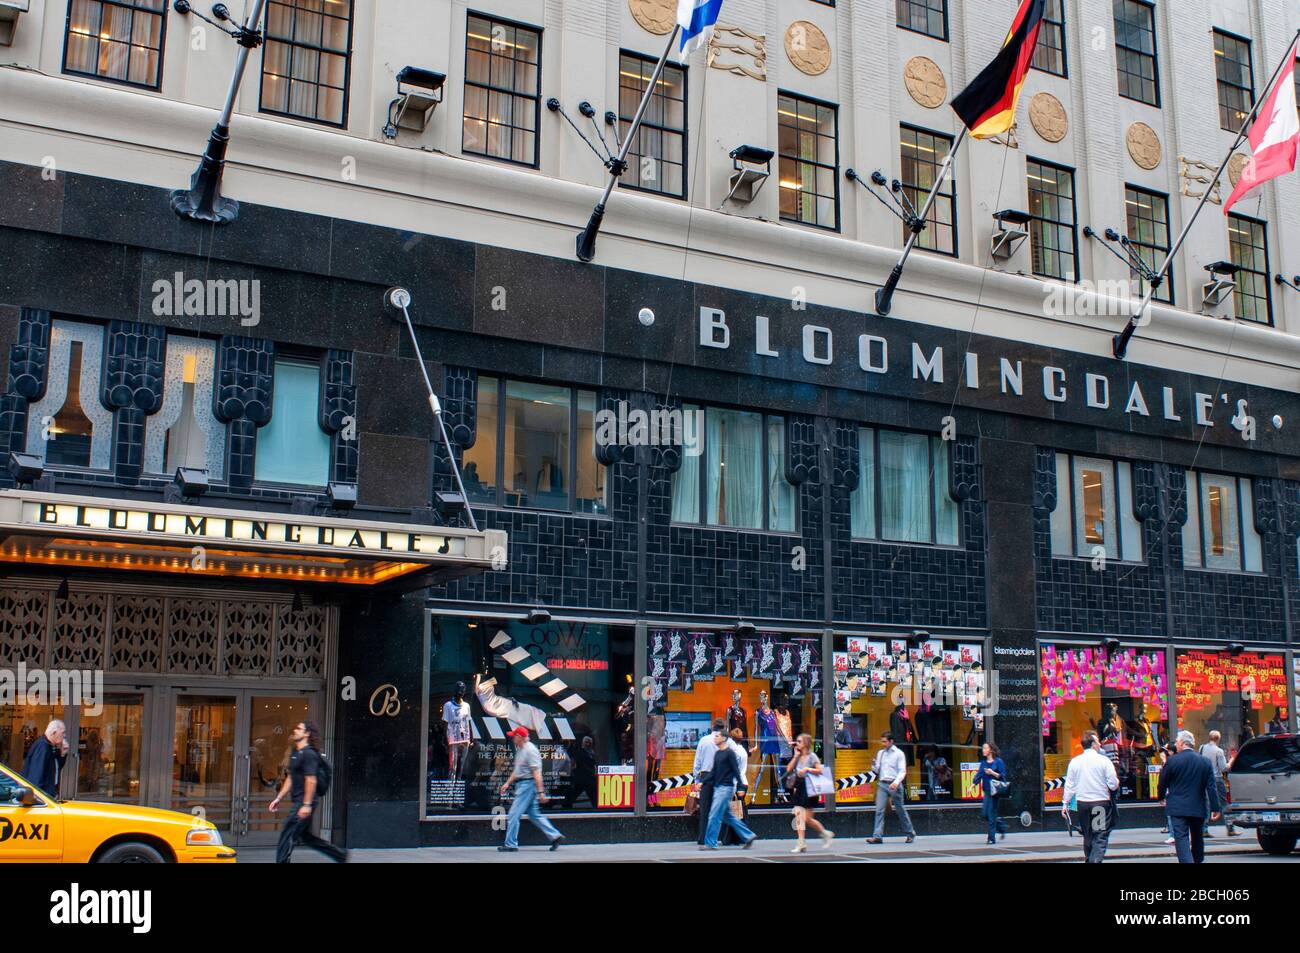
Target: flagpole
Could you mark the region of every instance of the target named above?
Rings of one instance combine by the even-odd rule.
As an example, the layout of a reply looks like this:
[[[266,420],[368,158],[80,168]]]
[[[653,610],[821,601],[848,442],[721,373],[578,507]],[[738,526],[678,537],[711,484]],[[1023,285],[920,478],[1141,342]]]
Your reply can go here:
[[[1163,264],[1149,284],[1148,289],[1136,311],[1129,319],[1123,331],[1113,337],[1113,354],[1118,359],[1124,360],[1130,342],[1140,324],[1142,316],[1153,300],[1196,220],[1208,201],[1237,149],[1248,138],[1247,131],[1280,74],[1293,54],[1300,31],[1298,29],[1287,47],[1287,55],[1278,66],[1238,130],[1236,141],[1229,150],[1217,172],[1205,189],[1196,208],[1168,253]]]
[[[908,259],[920,235],[926,226],[929,213],[946,178],[957,153],[967,136],[968,128],[963,124],[960,134],[945,159],[936,178],[935,183],[922,208],[910,225],[910,234],[900,257],[883,287],[877,290],[875,297],[876,311],[880,316],[888,316],[892,307],[892,299]]]
[[[596,239],[599,233],[607,202],[618,179],[627,168],[626,157],[632,145],[638,128],[681,29],[681,25],[676,23],[670,36],[664,52],[659,59],[617,155],[607,163],[610,172],[610,176],[600,201],[595,207],[586,226],[576,239],[576,254],[579,260],[589,263],[594,257]]]

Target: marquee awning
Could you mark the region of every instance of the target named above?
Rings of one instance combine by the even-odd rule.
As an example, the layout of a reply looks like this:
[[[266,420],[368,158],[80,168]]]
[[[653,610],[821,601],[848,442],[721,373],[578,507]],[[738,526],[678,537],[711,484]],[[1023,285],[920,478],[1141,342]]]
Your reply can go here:
[[[78,569],[121,570],[244,579],[291,584],[340,584],[360,586],[427,584],[505,566],[507,534],[499,530],[474,531],[459,528],[217,508],[17,490],[0,490],[0,562]]]

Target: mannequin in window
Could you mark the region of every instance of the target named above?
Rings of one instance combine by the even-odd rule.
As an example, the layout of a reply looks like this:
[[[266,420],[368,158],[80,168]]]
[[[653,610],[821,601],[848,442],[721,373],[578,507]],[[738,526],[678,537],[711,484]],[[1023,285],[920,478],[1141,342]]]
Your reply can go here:
[[[764,690],[759,693],[759,707],[755,717],[755,730],[752,737],[757,739],[757,743],[750,751],[750,757],[759,757],[749,800],[754,804],[764,774],[770,764],[772,777],[768,803],[784,802],[787,797],[782,787],[783,771],[779,758],[781,745],[776,714],[770,706],[768,693]]]
[[[469,703],[464,699],[468,689],[463,681],[458,681],[455,686],[454,697],[443,705],[442,719],[446,726],[448,761],[448,778],[454,781],[460,778],[461,769],[472,740],[472,724]]]
[[[634,730],[635,687],[629,684],[627,695],[616,710],[614,718],[617,732],[621,759],[623,764],[631,764],[633,760]]]
[[[793,755],[794,745],[792,727],[792,716],[786,699],[783,697],[778,700],[778,704],[776,708],[777,728],[781,744],[780,756],[782,763],[786,763]]]
[[[742,692],[737,688],[731,694],[732,704],[726,709],[726,715],[728,734],[731,730],[739,729],[746,734],[748,729],[748,714],[742,703]]]
[[[651,783],[658,780],[666,753],[666,716],[661,713],[653,713],[648,714],[647,727],[647,780]]]
[[[909,765],[916,764],[915,746],[918,740],[916,726],[905,705],[901,701],[891,713],[889,718],[890,730],[895,740],[895,744],[899,745],[907,756]]]

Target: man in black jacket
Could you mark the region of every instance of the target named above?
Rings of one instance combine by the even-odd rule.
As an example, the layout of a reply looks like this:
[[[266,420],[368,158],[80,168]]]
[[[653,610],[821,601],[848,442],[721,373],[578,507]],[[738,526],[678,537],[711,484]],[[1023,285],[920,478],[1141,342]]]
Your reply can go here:
[[[54,719],[49,722],[42,737],[36,739],[29,747],[23,765],[23,777],[51,798],[57,798],[60,779],[69,749],[69,745],[66,739],[66,728],[62,720]]]
[[[1166,803],[1166,810],[1180,863],[1204,863],[1204,831],[1206,819],[1206,806],[1208,800],[1211,822],[1220,817],[1221,806],[1211,764],[1195,751],[1195,739],[1191,731],[1179,731],[1176,741],[1177,753],[1165,763],[1159,777],[1158,798]]]

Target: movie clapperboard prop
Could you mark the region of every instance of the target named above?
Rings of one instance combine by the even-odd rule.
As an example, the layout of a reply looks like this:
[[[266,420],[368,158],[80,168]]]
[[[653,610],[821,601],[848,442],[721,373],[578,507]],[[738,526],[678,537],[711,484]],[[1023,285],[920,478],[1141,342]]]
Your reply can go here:
[[[836,783],[836,790],[841,791],[873,783],[876,779],[877,775],[872,771],[856,774],[838,779]]]
[[[1045,793],[1060,789],[1064,786],[1065,779],[1060,777],[1056,778],[1048,779],[1043,782],[1043,787]]]
[[[695,776],[693,772],[687,774],[659,779],[652,782],[649,793],[652,795],[686,787],[695,783]]]
[[[586,700],[561,679],[553,674],[545,664],[535,661],[525,648],[518,646],[511,647],[512,639],[503,631],[499,630],[490,643],[490,648],[496,652],[523,678],[537,686],[542,693],[565,713],[570,714],[586,704]]]
[[[515,726],[506,719],[489,716],[476,716],[472,716],[472,728],[475,742],[492,741],[505,741],[508,732]],[[536,733],[537,739],[541,741],[576,741],[576,735],[567,719],[563,717],[546,715],[543,723]]]

